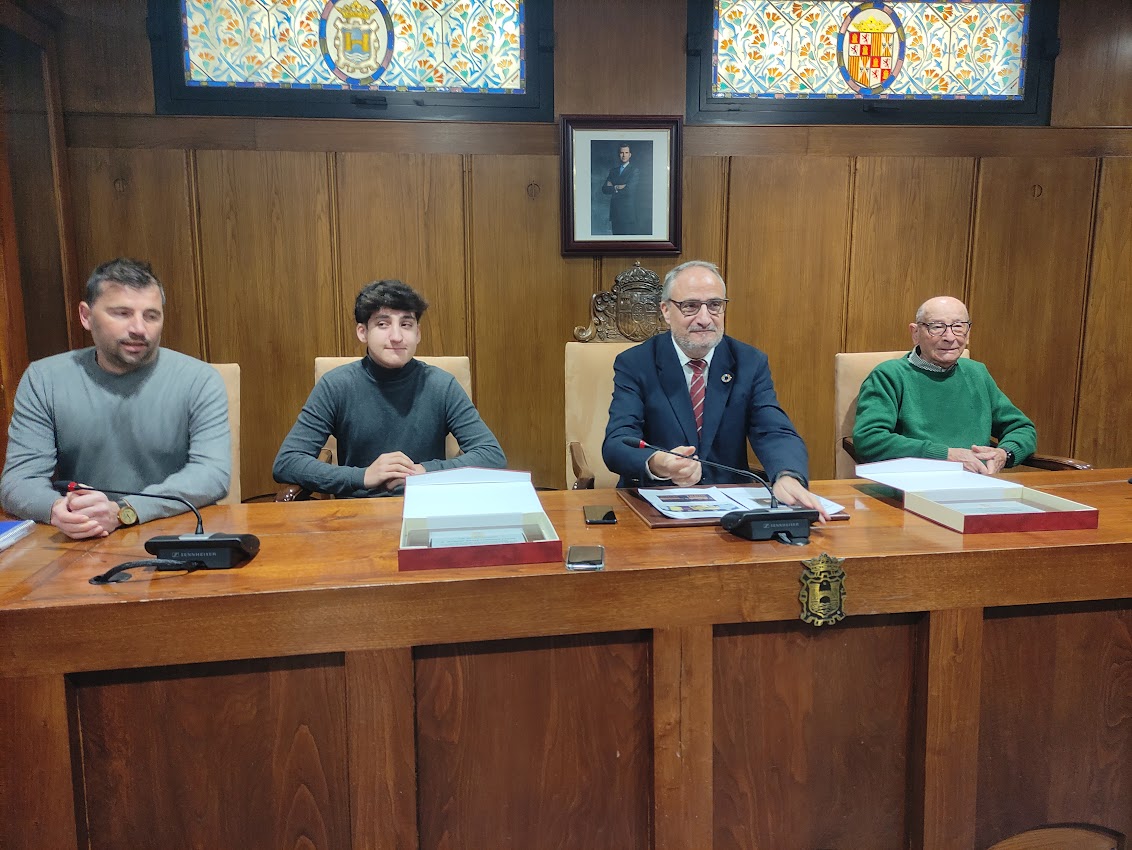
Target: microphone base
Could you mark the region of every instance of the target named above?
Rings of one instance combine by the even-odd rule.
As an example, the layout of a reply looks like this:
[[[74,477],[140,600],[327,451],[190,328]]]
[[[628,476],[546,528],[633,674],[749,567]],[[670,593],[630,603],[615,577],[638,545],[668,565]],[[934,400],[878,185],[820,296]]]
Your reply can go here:
[[[236,567],[258,554],[260,543],[256,535],[244,534],[213,533],[204,535],[193,534],[158,536],[149,539],[144,545],[145,550],[157,558],[185,563],[200,562],[210,569],[226,569]]]
[[[730,512],[721,518],[721,527],[730,533],[747,540],[756,541],[776,540],[793,545],[804,545],[809,542],[810,525],[818,520],[819,516],[817,510],[802,508],[785,510],[761,509]]]

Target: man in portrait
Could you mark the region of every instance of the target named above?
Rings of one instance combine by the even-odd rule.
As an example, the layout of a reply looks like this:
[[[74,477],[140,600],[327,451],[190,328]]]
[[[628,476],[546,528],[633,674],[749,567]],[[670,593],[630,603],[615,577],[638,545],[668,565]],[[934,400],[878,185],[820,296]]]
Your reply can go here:
[[[629,142],[622,142],[618,148],[618,162],[611,167],[602,188],[602,193],[610,196],[609,218],[611,226],[611,231],[613,235],[638,234],[642,232],[639,218],[641,170],[632,160],[632,150]]]

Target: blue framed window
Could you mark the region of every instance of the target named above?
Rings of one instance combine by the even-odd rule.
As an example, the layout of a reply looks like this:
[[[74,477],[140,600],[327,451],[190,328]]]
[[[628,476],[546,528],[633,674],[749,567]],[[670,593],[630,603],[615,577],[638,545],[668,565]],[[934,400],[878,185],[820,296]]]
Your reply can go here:
[[[1056,51],[1057,0],[943,2],[923,0],[784,2],[777,0],[691,0],[689,7],[689,121],[705,123],[834,123],[843,122],[1040,124],[1049,122],[1053,61]]]
[[[150,0],[150,22],[158,111],[166,113],[499,120],[552,120],[551,0],[178,0],[174,3]]]

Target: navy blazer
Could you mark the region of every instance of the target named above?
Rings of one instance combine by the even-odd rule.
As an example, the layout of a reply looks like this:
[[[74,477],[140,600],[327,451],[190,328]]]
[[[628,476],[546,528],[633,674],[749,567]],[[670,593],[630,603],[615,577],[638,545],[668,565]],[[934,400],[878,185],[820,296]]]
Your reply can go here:
[[[653,482],[645,468],[653,450],[629,447],[624,439],[642,440],[667,449],[683,445],[696,446],[702,459],[748,470],[746,443],[748,439],[771,482],[784,470],[795,472],[808,481],[808,454],[803,441],[777,401],[766,353],[725,335],[714,351],[706,381],[702,442],[697,434],[687,381],[669,332],[654,337],[620,354],[614,362],[614,388],[602,454],[608,468],[620,475],[619,487],[670,486],[667,482]],[[752,483],[746,479],[704,465],[702,484]]]

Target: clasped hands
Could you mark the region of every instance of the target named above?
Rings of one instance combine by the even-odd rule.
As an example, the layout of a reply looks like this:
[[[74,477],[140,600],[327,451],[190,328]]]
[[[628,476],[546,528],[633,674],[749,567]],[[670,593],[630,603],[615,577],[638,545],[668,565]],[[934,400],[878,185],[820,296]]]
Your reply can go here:
[[[702,467],[699,461],[695,459],[696,447],[680,446],[671,450],[674,454],[662,452],[654,452],[647,462],[650,471],[658,478],[671,480],[677,487],[687,487],[697,485],[702,477]],[[788,475],[782,475],[773,485],[772,490],[776,499],[786,505],[798,505],[816,510],[824,523],[828,518],[819,499],[805,488],[801,481]]]
[[[72,539],[84,539],[96,537],[106,537],[120,526],[118,516],[119,506],[102,492],[79,485],[53,503],[49,523]]]
[[[954,462],[961,462],[964,469],[974,473],[992,475],[997,473],[1005,467],[1007,462],[1007,452],[1000,448],[988,446],[973,445],[970,449],[950,448],[948,452],[947,459]]]
[[[413,462],[407,455],[399,451],[381,454],[366,468],[364,478],[364,486],[368,489],[379,489],[392,490],[404,484],[405,479],[409,476],[424,473],[426,469],[421,465]]]

